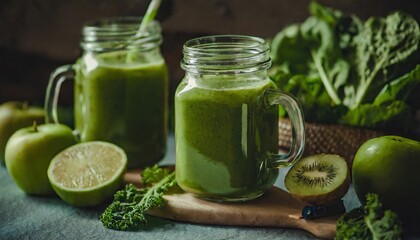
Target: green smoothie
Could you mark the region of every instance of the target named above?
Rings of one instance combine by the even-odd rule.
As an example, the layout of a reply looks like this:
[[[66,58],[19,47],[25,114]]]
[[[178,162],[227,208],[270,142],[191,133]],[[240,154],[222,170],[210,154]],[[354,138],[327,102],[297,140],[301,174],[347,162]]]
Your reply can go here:
[[[175,98],[176,130],[176,176],[178,185],[185,190],[209,199],[222,197],[228,199],[247,198],[260,195],[275,182],[278,175],[278,170],[269,168],[269,154],[278,152],[278,108],[275,106],[268,108],[262,106],[261,97],[264,90],[268,88],[275,88],[275,84],[268,80],[248,83],[240,87],[201,87],[183,82],[179,85]],[[218,79],[223,85],[227,86],[226,81],[230,81],[235,85],[235,80],[229,79]]]
[[[78,68],[76,72],[75,101],[75,127],[79,131],[82,141],[100,140],[115,143],[124,149],[128,156],[128,164],[130,168],[153,164],[162,158],[166,150],[167,128],[167,99],[168,77],[166,65],[161,58],[155,61],[134,59],[122,52],[113,52],[100,54],[93,57],[88,55],[78,61]]]

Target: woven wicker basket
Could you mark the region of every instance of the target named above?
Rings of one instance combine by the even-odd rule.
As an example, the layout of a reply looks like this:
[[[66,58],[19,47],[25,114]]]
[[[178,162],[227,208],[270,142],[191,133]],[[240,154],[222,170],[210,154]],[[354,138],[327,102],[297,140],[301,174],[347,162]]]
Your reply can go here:
[[[384,135],[386,134],[382,132],[362,128],[358,128],[341,125],[334,125],[311,123],[305,123],[306,138],[304,156],[320,153],[330,153],[337,154],[345,158],[349,165],[351,166],[355,154],[360,146],[368,139]],[[290,148],[291,140],[291,127],[289,119],[279,119],[279,146],[281,150],[287,150]]]

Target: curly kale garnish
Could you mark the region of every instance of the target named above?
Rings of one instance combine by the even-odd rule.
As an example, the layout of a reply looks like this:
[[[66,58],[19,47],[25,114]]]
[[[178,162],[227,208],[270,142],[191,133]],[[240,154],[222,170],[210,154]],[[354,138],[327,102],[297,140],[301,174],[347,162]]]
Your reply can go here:
[[[168,191],[172,186],[176,185],[175,173],[166,168],[161,168],[156,165],[150,168],[146,168],[142,174],[143,188],[138,188],[132,184],[126,185],[124,189],[115,193],[113,202],[110,204],[100,216],[101,221],[105,227],[117,230],[127,230],[140,225],[141,224],[147,224],[147,220],[145,216],[146,211],[150,209],[163,207],[165,203],[163,196],[164,192]]]
[[[390,210],[383,210],[382,204],[379,200],[378,195],[374,194],[367,194],[366,199],[366,205],[363,207],[355,208],[340,218],[337,223],[337,232],[336,239],[340,240],[344,239],[348,240],[352,239],[392,240],[402,239],[402,227],[397,215]]]

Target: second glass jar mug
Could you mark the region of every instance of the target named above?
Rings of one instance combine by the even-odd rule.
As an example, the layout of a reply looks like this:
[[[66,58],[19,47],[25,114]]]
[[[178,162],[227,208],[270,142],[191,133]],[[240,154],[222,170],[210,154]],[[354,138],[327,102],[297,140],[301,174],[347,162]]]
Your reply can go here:
[[[166,151],[167,131],[168,70],[160,51],[160,45],[162,41],[160,26],[158,22],[154,21],[149,24],[145,33],[140,36],[136,34],[141,19],[136,17],[121,17],[94,21],[85,25],[83,29],[83,37],[81,43],[83,53],[76,63],[57,68],[51,75],[46,95],[45,106],[47,117],[47,122],[58,122],[57,109],[57,100],[59,95],[61,83],[67,79],[74,79],[74,105],[75,129],[82,141],[102,140],[111,142],[123,148],[127,152],[129,168],[140,167],[157,163],[164,155]]]
[[[248,36],[223,35],[204,37],[190,40],[185,43],[183,50],[184,55],[181,65],[186,75],[176,90],[175,99],[176,179],[179,186],[184,190],[205,199],[217,201],[241,201],[253,199],[261,195],[274,184],[278,176],[278,167],[292,165],[303,154],[305,139],[303,113],[300,104],[290,95],[276,90],[276,85],[267,77],[267,70],[271,64],[268,44],[262,39]],[[288,154],[278,154],[278,104],[286,109],[292,125],[292,146]]]

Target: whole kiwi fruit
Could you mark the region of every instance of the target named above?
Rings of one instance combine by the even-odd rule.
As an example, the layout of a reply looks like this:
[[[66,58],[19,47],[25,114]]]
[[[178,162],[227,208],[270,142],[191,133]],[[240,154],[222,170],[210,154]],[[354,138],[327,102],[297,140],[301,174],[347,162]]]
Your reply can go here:
[[[287,189],[293,197],[306,204],[318,206],[323,205],[323,206],[333,204],[340,200],[348,191],[351,181],[349,168],[344,158],[334,154],[316,154],[301,159],[289,170],[285,178],[285,185]]]

